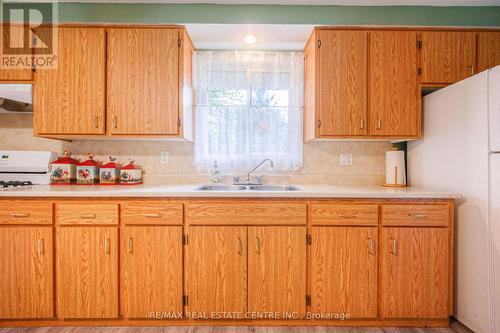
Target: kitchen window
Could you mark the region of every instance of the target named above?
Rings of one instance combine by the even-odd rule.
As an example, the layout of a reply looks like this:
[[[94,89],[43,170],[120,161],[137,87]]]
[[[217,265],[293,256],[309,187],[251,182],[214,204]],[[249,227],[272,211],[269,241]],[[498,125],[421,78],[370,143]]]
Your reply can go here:
[[[193,75],[195,90],[195,139],[194,162],[197,168],[203,170],[210,170],[216,160],[221,170],[236,171],[247,170],[266,157],[274,160],[275,170],[295,170],[301,167],[303,162],[302,129],[303,97],[303,52],[198,51],[194,57],[194,70]]]

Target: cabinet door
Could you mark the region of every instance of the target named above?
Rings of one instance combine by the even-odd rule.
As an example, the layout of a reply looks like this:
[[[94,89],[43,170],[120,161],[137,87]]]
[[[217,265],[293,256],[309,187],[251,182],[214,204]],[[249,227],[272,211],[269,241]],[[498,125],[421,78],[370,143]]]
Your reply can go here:
[[[317,313],[340,313],[349,314],[353,318],[377,318],[377,276],[378,272],[377,255],[377,241],[378,229],[374,227],[314,227],[311,234],[312,238],[311,268],[312,278],[311,311]]]
[[[179,128],[178,124],[179,114],[179,29],[134,29],[110,29],[108,36],[108,70],[107,75],[108,81],[108,122],[111,134],[124,135],[177,135]]]
[[[466,78],[474,74],[475,56],[476,44],[474,32],[429,31],[420,33],[420,40],[422,44],[420,51],[421,72],[420,82],[425,83],[439,83],[443,84],[454,83]]]
[[[187,292],[189,299],[188,306],[189,312],[204,313],[208,315],[212,312],[245,312],[247,308],[247,227],[189,227],[189,244],[187,248],[186,274]]]
[[[24,28],[19,25],[14,25],[0,24],[0,56],[3,63],[4,55],[8,60],[12,55],[15,62],[19,57],[24,58],[24,55],[13,55],[5,54],[4,49],[7,45],[15,46],[19,46],[24,45]],[[0,81],[30,81],[33,77],[33,73],[32,69],[28,69],[4,68],[0,64]]]
[[[317,35],[321,43],[319,50],[318,76],[319,84],[319,119],[320,123],[319,130],[320,136],[339,136],[366,135],[366,121],[367,43],[368,33],[363,31],[336,31],[320,30]]]
[[[305,315],[306,297],[306,227],[250,227],[248,231],[249,250],[248,265],[248,284],[249,288],[248,301],[248,312],[277,312],[281,315],[294,315],[301,316]]]
[[[380,243],[380,296],[380,314],[382,318],[447,318],[449,314],[448,308],[449,302],[449,230],[445,228],[382,228]]]
[[[417,77],[417,56],[416,33],[409,31],[376,31],[370,33],[369,70],[369,101],[370,135],[379,136],[414,136],[419,134],[420,129]]]
[[[0,233],[0,319],[9,319],[49,318],[53,317],[53,288],[52,227],[2,227]]]
[[[62,227],[57,229],[57,244],[56,248],[57,266],[57,317],[62,318],[116,318],[118,314],[118,272],[117,227]]]
[[[182,227],[175,227],[141,226],[139,227],[125,227],[122,234],[121,269],[121,291],[122,315],[127,318],[148,318],[151,312],[159,312],[182,313]]]
[[[56,69],[38,70],[35,75],[34,103],[35,117],[35,131],[39,134],[105,134],[105,30],[97,28],[82,28],[60,27],[58,33],[58,63]]]
[[[479,32],[477,38],[478,38],[477,61],[477,72],[481,72],[490,68],[500,65],[500,32]]]

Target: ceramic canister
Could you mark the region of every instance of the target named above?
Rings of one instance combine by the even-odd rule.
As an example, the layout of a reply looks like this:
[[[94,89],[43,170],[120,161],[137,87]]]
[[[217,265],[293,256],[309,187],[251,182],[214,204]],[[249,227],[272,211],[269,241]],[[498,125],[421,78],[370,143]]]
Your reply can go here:
[[[71,152],[64,152],[64,156],[50,163],[51,165],[51,184],[56,185],[69,185],[76,182],[76,165],[78,164],[78,160],[71,158]]]

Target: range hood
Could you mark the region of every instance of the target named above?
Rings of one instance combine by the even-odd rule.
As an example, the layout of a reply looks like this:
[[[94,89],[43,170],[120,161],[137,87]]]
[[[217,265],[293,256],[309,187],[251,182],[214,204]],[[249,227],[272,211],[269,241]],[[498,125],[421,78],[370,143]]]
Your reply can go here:
[[[33,112],[32,99],[32,84],[0,84],[0,113],[29,113]]]

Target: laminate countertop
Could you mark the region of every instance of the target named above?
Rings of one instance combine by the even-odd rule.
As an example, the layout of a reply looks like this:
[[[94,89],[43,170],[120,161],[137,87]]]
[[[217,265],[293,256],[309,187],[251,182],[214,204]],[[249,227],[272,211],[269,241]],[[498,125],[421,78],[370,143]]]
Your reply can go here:
[[[194,184],[190,185],[139,185],[117,186],[89,185],[79,186],[75,185],[61,186],[39,185],[28,187],[23,187],[0,189],[0,197],[122,197],[157,197],[200,198],[278,198],[347,198],[412,199],[456,199],[462,197],[457,193],[447,192],[414,187],[398,188],[386,188],[379,186],[344,186],[322,185],[297,185],[299,191],[254,191],[250,190],[230,191],[204,191],[195,189],[201,184]]]

